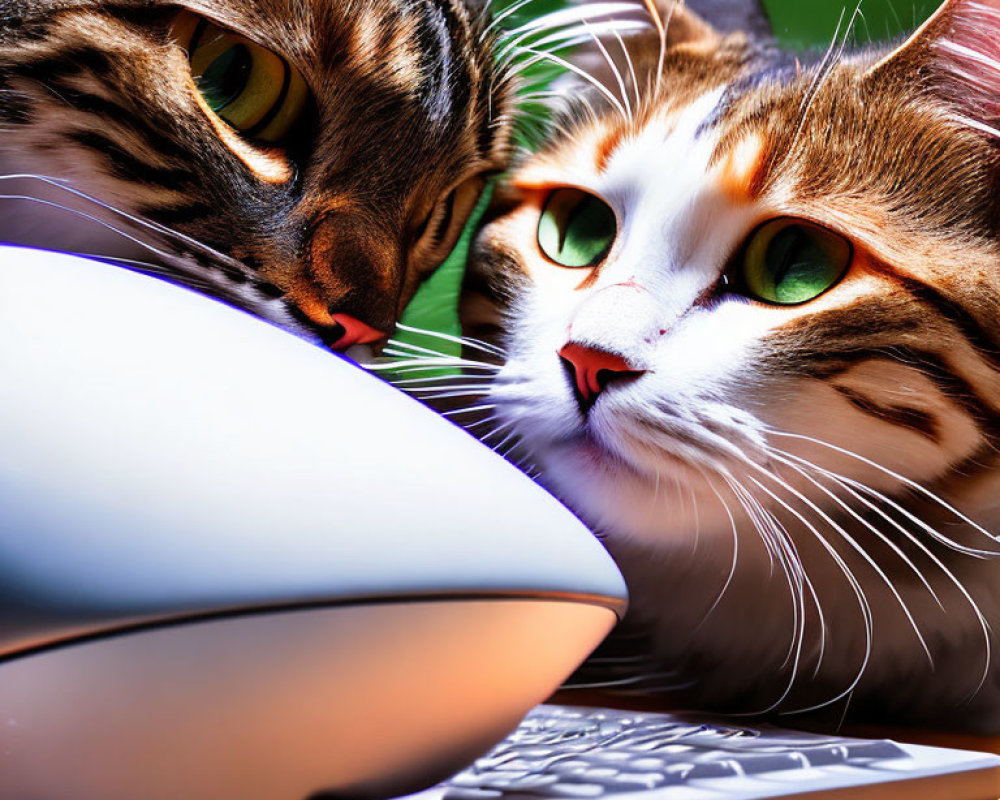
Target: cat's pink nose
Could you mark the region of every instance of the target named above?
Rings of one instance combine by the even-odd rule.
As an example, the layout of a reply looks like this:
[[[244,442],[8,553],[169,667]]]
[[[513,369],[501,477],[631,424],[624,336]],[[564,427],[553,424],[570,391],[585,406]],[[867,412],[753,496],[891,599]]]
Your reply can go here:
[[[330,337],[326,340],[328,345],[334,350],[343,351],[356,344],[368,344],[385,338],[386,334],[347,314],[333,314],[332,318],[338,327],[344,331],[340,333],[335,327]]]
[[[580,397],[586,403],[590,403],[611,381],[624,377],[636,377],[646,370],[636,369],[621,356],[601,349],[570,342],[558,351],[559,356],[569,367],[574,374],[576,388]]]

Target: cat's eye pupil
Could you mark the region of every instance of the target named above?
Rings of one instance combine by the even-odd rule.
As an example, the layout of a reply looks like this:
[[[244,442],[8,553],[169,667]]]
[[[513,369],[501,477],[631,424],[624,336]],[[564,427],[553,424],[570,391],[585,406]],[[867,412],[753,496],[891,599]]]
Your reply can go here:
[[[233,102],[246,88],[252,70],[253,60],[250,51],[244,44],[240,43],[229,48],[209,65],[197,81],[198,86],[210,108],[214,111],[220,111]]]
[[[563,188],[553,191],[547,198],[540,217],[537,235],[538,244],[544,255],[561,266],[574,268],[593,266],[606,256],[617,235],[617,222],[613,210],[599,197],[575,188]]]
[[[747,294],[765,302],[782,305],[796,305],[816,298],[836,284],[845,272],[852,258],[852,247],[848,240],[834,232],[805,221],[787,218],[773,220],[759,227],[751,236],[745,251],[742,266],[742,283]]]
[[[808,240],[799,226],[788,226],[775,235],[771,240],[767,248],[766,259],[767,263],[771,265],[773,280],[776,285],[783,285],[792,271],[791,280],[796,280],[802,267],[808,271],[809,267],[815,265],[815,261],[802,260],[803,251],[808,251]]]

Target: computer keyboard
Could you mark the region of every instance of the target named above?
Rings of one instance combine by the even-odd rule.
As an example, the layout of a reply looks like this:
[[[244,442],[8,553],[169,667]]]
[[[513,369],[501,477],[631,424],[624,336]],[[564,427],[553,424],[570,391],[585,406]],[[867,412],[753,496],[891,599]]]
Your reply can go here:
[[[515,731],[489,753],[434,789],[414,796],[414,800],[490,800],[520,798],[564,798],[583,800],[641,794],[633,800],[701,800],[705,798],[772,798],[807,792],[826,792],[837,789],[919,778],[945,780],[952,774],[974,774],[977,786],[986,786],[985,794],[967,795],[978,799],[1000,795],[1000,758],[985,754],[896,743],[885,739],[862,739],[819,735],[768,727],[752,728],[710,722],[678,715],[543,705],[528,714]],[[953,797],[934,783],[929,794],[888,794],[892,797]]]
[[[448,782],[448,799],[499,797],[503,792],[578,799],[684,784],[691,781],[842,764],[865,766],[891,759],[909,758],[905,750],[888,740],[862,740],[733,727],[687,721],[668,715],[594,709],[541,706],[532,711],[503,743]]]

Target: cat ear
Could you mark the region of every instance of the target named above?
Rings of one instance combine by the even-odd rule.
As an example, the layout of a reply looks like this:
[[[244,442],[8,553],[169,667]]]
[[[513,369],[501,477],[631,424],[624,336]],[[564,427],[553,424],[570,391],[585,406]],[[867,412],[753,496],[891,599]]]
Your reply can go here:
[[[1000,0],[947,0],[910,38],[869,70],[868,78],[924,82],[958,108],[964,122],[1000,138],[1000,14]]]

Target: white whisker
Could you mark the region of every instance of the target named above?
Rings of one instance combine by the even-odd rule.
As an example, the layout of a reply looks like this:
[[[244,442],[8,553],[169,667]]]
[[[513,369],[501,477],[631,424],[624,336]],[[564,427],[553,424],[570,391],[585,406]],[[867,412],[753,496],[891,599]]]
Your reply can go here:
[[[525,48],[526,51],[534,53],[537,57],[534,61],[543,60],[548,60],[572,72],[585,80],[606,97],[613,107],[617,110],[624,120],[629,121],[623,105],[605,85],[575,65],[553,54],[535,51],[530,48]]]
[[[489,24],[485,27],[480,36],[480,42],[483,42],[488,35],[507,18],[521,10],[533,0],[518,0],[518,2],[513,3],[501,12],[496,15]]]
[[[858,501],[893,527],[935,564],[969,604],[983,633],[985,652],[984,668],[977,685],[972,693],[973,697],[987,681],[992,658],[991,628],[974,599],[965,587],[948,567],[917,537],[875,504],[862,497],[860,493],[867,493],[876,500],[884,503],[910,518],[899,506],[879,492],[850,479],[827,470],[789,453],[785,453],[788,457],[798,461],[822,473],[838,483]]]
[[[910,569],[925,587],[938,606],[943,610],[943,606],[938,596],[924,575],[908,556],[893,542],[875,526],[861,516],[833,491],[809,474],[803,467],[807,467],[824,475],[847,489],[842,477],[791,454],[787,454],[774,448],[769,448],[771,457],[788,466],[794,470],[838,504],[843,510],[869,530],[898,556]],[[803,465],[798,466],[793,461]]]
[[[499,418],[495,415],[489,415],[483,419],[472,423],[463,423],[462,427],[469,431],[471,431],[478,427],[492,422],[496,422]],[[492,431],[484,434],[480,437],[484,439],[492,435]]]
[[[788,491],[792,491],[840,535],[869,565],[879,576],[888,588],[899,605],[915,633],[931,667],[934,667],[933,657],[914,617],[893,582],[879,565],[855,539],[847,533],[846,529],[836,523],[803,495],[785,484]],[[940,601],[933,589],[913,562],[903,551],[876,528],[847,506],[836,495],[810,476],[806,472],[789,461],[776,454],[771,454],[774,458],[793,469],[831,497],[855,518],[864,525],[896,553],[899,557],[919,578],[935,600],[940,606]]]
[[[438,371],[447,368],[493,371],[483,365],[467,365],[457,364],[441,360],[433,360],[435,363],[425,363],[432,359],[424,360],[394,361],[369,363],[358,363],[362,368],[375,372],[390,370],[405,374],[430,371]]]
[[[787,432],[769,428],[769,433],[776,435],[810,442],[830,449],[841,454],[855,459],[878,470],[923,496],[950,513],[992,541],[1000,541],[1000,537],[990,532],[924,486],[863,456],[832,444],[809,436]],[[929,534],[944,544],[960,552],[983,558],[998,557],[1000,553],[966,547],[936,531],[925,526]]]
[[[36,180],[44,184],[66,192],[78,198],[93,204],[140,226],[161,234],[172,237],[204,252],[218,261],[245,271],[249,271],[242,263],[193,238],[154,221],[139,217],[102,201],[95,197],[68,185],[64,181],[43,175],[28,173],[0,174],[0,180],[21,180],[25,179]],[[174,254],[166,253],[132,237],[127,238],[163,256],[174,257]],[[81,212],[77,212],[82,216],[100,223],[101,221]],[[110,229],[120,233],[117,229],[102,222]],[[76,210],[57,205],[57,207],[76,212]],[[39,199],[29,197],[23,199]]]
[[[455,357],[439,356],[415,357],[414,353],[407,351],[397,351],[387,347],[382,353],[392,356],[398,356],[399,360],[377,363],[370,365],[362,365],[372,369],[379,368],[407,367],[412,365],[444,367],[463,367],[496,372],[502,368],[498,365],[491,364]]]
[[[543,31],[604,17],[638,11],[644,8],[640,4],[629,2],[605,2],[601,3],[590,3],[585,6],[575,6],[558,10],[541,16],[507,32],[507,37],[516,36],[529,31]]]
[[[703,476],[725,511],[730,523],[733,542],[733,552],[730,570],[721,590],[699,624],[695,629],[697,633],[719,605],[732,582],[736,571],[739,550],[737,529],[735,519],[728,505],[716,487],[702,471]]]
[[[746,510],[749,510],[747,503],[756,507],[766,521],[765,525],[770,531],[769,538],[774,540],[775,556],[786,578],[792,603],[792,635],[782,668],[791,664],[791,674],[782,693],[769,707],[753,713],[768,713],[778,707],[787,697],[793,688],[798,672],[806,631],[806,617],[805,600],[803,591],[804,575],[799,557],[792,542],[778,520],[760,505],[756,498],[734,479],[730,478],[726,480],[738,498],[743,495],[741,502]],[[755,521],[755,527],[764,535],[763,529]]]
[[[623,40],[619,30],[615,28],[614,33],[624,56],[629,72],[632,81],[636,107],[637,111],[641,104],[641,100],[637,78],[633,63],[628,48]]]
[[[430,349],[392,338],[387,341],[387,346],[398,349],[402,348],[406,350],[427,355],[434,357],[447,358],[453,357],[452,354]]]
[[[465,407],[448,411],[442,413],[442,416],[448,417],[456,415],[493,410],[497,408],[497,404],[486,404],[474,406]]]
[[[645,8],[657,32],[659,40],[659,49],[654,88],[654,95],[658,92],[661,83],[666,51],[666,32],[673,15],[676,6],[672,4],[665,23],[661,18],[654,0],[643,0]]]
[[[835,563],[849,583],[859,604],[865,628],[865,653],[858,671],[848,687],[830,700],[798,711],[802,713],[821,708],[836,702],[851,694],[861,680],[870,660],[872,649],[873,623],[871,608],[860,583],[841,556],[818,531],[812,523],[774,492],[751,476],[750,480],[782,507],[794,516],[809,530]],[[770,710],[781,704],[779,700]],[[787,691],[781,700],[787,697]]]
[[[172,258],[173,254],[160,249],[125,232],[108,222],[85,212],[59,203],[30,195],[14,194],[0,194],[0,200],[10,200],[30,202],[68,212],[94,223],[152,252],[165,258]]]
[[[599,37],[588,24],[584,21],[584,25],[593,41],[602,55],[605,61],[608,65],[618,85],[628,120],[630,124],[634,123],[631,104],[625,84],[620,71]]]
[[[443,332],[424,329],[397,323],[397,329],[411,333],[440,339],[482,351],[488,353],[501,356],[505,356],[505,351],[499,347],[475,338],[454,336]]]
[[[409,390],[425,390],[429,391],[454,389],[452,382],[458,380],[466,381],[461,388],[477,388],[483,391],[488,391],[492,383],[491,376],[463,375],[447,374],[449,375],[437,375],[413,378],[396,379],[389,375],[389,381],[398,388]],[[475,381],[472,384],[467,381]]]
[[[432,390],[423,390],[411,388],[403,388],[402,390],[408,393],[413,394],[419,399],[424,400],[436,400],[451,399],[461,397],[469,397],[474,398],[483,396],[483,391],[479,389],[472,391],[454,391]]]

